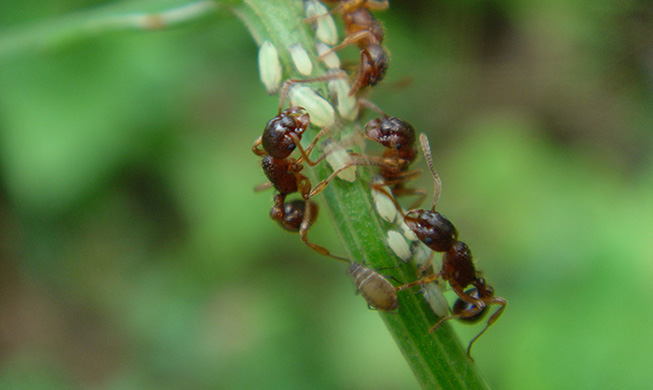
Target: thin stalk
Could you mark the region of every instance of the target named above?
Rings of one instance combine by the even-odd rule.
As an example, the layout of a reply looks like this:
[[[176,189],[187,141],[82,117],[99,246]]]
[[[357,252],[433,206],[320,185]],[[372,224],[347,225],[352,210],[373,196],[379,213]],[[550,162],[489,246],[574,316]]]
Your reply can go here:
[[[379,313],[422,387],[426,389],[486,389],[487,385],[478,373],[450,326],[446,323],[431,335],[428,330],[438,320],[419,292],[407,290],[399,293],[400,307],[396,313]],[[372,204],[369,182],[369,173],[360,168],[358,181],[351,183],[335,179],[321,194],[325,205],[351,261],[361,262],[372,268],[388,268],[384,273],[403,283],[414,281],[417,273],[416,265],[407,264],[394,268],[398,261],[385,245],[386,230]],[[234,11],[248,27],[259,44],[265,40],[270,40],[278,50],[280,59],[284,69],[284,78],[304,79],[294,68],[288,49],[291,45],[299,43],[310,53],[314,68],[312,76],[326,75],[326,69],[317,61],[314,33],[307,24],[301,21],[304,17],[302,2],[297,0],[245,0],[244,4],[234,7]],[[325,164],[320,164],[308,172],[314,182],[325,179],[333,171]],[[355,123],[345,123],[341,131],[342,138],[354,132]],[[326,84],[315,83],[314,89],[326,92]],[[309,143],[317,132],[303,136]]]

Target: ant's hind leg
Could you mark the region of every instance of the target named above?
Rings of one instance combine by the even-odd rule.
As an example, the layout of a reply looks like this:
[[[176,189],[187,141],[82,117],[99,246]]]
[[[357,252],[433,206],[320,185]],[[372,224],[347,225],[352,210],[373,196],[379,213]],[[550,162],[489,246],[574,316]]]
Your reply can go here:
[[[300,226],[299,232],[301,240],[308,246],[315,251],[323,255],[328,256],[337,260],[349,263],[347,259],[331,254],[330,251],[323,247],[308,241],[307,234],[308,230],[312,224],[315,218],[311,215],[314,213],[317,213],[317,205],[316,205],[308,200],[306,200],[305,204],[304,217],[302,222]]]

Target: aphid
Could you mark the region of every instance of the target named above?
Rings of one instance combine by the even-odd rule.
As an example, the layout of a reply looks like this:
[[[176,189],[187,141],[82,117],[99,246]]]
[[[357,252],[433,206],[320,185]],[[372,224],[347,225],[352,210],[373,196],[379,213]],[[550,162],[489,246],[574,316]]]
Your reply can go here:
[[[311,117],[311,122],[318,127],[327,127],[332,126],[335,122],[335,112],[332,105],[312,88],[302,85],[291,85],[288,94],[292,106],[297,106],[304,107],[309,113]]]
[[[296,43],[291,45],[288,49],[296,69],[302,74],[307,76],[311,74],[313,70],[313,65],[311,60],[307,52],[304,48],[300,43]]]
[[[302,240],[312,249],[319,253],[335,258],[342,261],[347,261],[346,259],[333,255],[325,248],[310,242],[307,238],[307,233],[317,213],[317,209],[309,199],[323,190],[330,181],[334,179],[338,171],[312,188],[309,178],[302,174],[303,163],[313,166],[319,163],[325,156],[321,156],[315,161],[310,160],[309,156],[320,137],[320,132],[305,150],[300,143],[302,135],[310,123],[310,115],[301,107],[291,107],[273,118],[267,123],[262,136],[257,139],[252,148],[253,153],[262,157],[261,167],[272,186],[280,193],[275,196],[274,204],[270,213],[272,219],[278,221],[287,230],[298,231]],[[285,203],[286,196],[299,191],[302,197],[300,202]],[[299,149],[301,156],[296,159],[289,156],[295,149]],[[298,210],[302,205],[304,210]]]
[[[371,191],[373,202],[379,216],[392,224],[396,219],[398,215],[397,209],[393,203],[385,194],[390,192],[389,187],[384,186],[383,178],[376,177],[372,179],[372,187]]]
[[[258,57],[259,73],[261,81],[265,87],[268,94],[272,95],[277,93],[281,84],[282,76],[282,67],[278,56],[278,52],[275,46],[270,41],[266,40],[261,45],[259,49]]]
[[[399,307],[397,292],[394,286],[384,277],[379,273],[354,261],[349,268],[348,271],[354,282],[357,290],[368,303],[370,307],[381,311],[390,312],[395,310]]]
[[[332,17],[328,13],[328,9],[323,4],[316,0],[304,0],[304,5],[305,15],[308,20],[314,21],[314,27],[317,39],[329,45],[333,45],[337,43],[338,39],[338,34],[335,22]]]
[[[491,316],[483,330],[471,340],[466,353],[470,355],[473,343],[499,318],[508,303],[505,299],[494,295],[494,291],[476,269],[471,252],[466,244],[458,240],[458,234],[453,224],[445,217],[435,210],[441,187],[440,180],[433,167],[431,151],[426,136],[422,133],[420,140],[429,169],[433,177],[435,186],[433,205],[431,210],[410,210],[405,214],[392,195],[386,192],[387,196],[391,198],[405,222],[418,238],[422,242],[434,252],[444,252],[441,272],[397,288],[399,290],[421,285],[435,281],[440,277],[448,283],[461,302],[454,306],[453,314],[443,318],[430,329],[431,333],[444,322],[451,319],[459,319],[463,321],[478,321],[490,305],[500,305],[499,309]],[[431,258],[427,263],[423,270],[430,268]]]
[[[327,163],[331,166],[334,171],[340,170],[337,176],[341,179],[350,182],[354,182],[356,179],[356,166],[353,162],[353,159],[340,143],[331,140],[327,140],[322,145],[322,147],[326,156]],[[347,167],[343,171],[342,167]]]
[[[386,238],[387,243],[390,248],[402,261],[407,262],[412,258],[412,253],[409,246],[404,237],[400,232],[393,230],[388,230]]]
[[[352,121],[358,117],[359,111],[359,107],[356,98],[350,94],[351,88],[347,80],[343,78],[337,78],[328,82],[328,87],[332,94],[335,94],[336,100],[336,107],[340,115],[345,119]]]
[[[316,49],[320,59],[325,65],[328,69],[333,70],[339,70],[341,66],[340,60],[337,54],[331,51],[331,47],[323,43],[318,41],[316,44]]]
[[[347,37],[341,44],[333,47],[330,51],[336,51],[353,44],[357,44],[361,50],[359,67],[357,76],[349,95],[354,95],[358,90],[367,86],[374,86],[383,79],[387,71],[389,60],[388,54],[381,44],[384,37],[383,26],[375,19],[370,10],[380,10],[387,9],[389,5],[388,1],[366,0],[332,0],[328,2],[338,2],[337,6],[328,13],[341,12]],[[313,18],[308,18],[308,21],[319,18],[320,14]]]

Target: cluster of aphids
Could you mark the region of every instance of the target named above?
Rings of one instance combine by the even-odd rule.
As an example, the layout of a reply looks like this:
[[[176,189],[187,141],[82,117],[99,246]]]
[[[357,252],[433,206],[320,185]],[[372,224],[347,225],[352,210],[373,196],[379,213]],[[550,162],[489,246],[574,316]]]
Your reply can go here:
[[[318,206],[312,199],[337,178],[349,181],[356,181],[356,166],[376,166],[379,174],[368,184],[379,216],[396,228],[389,229],[385,240],[390,249],[403,261],[416,263],[421,273],[416,280],[396,287],[380,273],[359,263],[351,262],[349,271],[359,292],[374,309],[391,312],[399,309],[397,292],[420,286],[427,301],[441,319],[431,328],[431,333],[447,320],[457,319],[470,323],[478,322],[494,304],[501,307],[489,318],[485,327],[469,344],[468,355],[472,345],[498,318],[506,307],[506,300],[494,295],[494,291],[476,269],[469,247],[460,240],[453,224],[435,209],[440,190],[440,180],[433,167],[430,149],[425,134],[420,135],[420,143],[435,183],[435,195],[431,210],[414,209],[426,197],[423,189],[406,187],[407,182],[418,176],[421,171],[410,169],[418,154],[415,130],[408,122],[386,114],[369,101],[358,96],[365,89],[376,84],[384,78],[389,62],[388,55],[382,44],[385,31],[370,11],[387,9],[388,0],[353,0],[327,1],[335,4],[330,10],[317,0],[304,0],[305,21],[315,29],[317,58],[328,70],[325,74],[301,80],[289,79],[282,83],[283,73],[277,48],[268,40],[261,44],[259,54],[260,77],[270,94],[280,91],[279,112],[266,125],[262,135],[254,143],[253,152],[262,158],[261,166],[269,182],[257,189],[273,187],[277,192],[269,215],[285,229],[297,233],[305,244],[318,253],[349,263],[347,259],[333,254],[324,247],[309,241],[307,232],[318,216]],[[339,127],[342,121],[355,121],[362,109],[371,109],[381,116],[367,122],[359,137],[380,144],[384,151],[381,155],[367,155],[346,151],[345,140],[318,142]],[[360,59],[350,87],[347,74],[340,70],[340,61],[335,52],[354,43],[360,48]],[[293,65],[300,74],[311,77],[314,68],[311,56],[299,42],[286,48]],[[324,164],[323,160],[331,165],[334,173],[314,185],[303,172],[304,166]],[[458,297],[450,312],[448,305],[441,292],[440,281],[446,282]],[[335,107],[310,85],[319,82],[326,83],[335,102]],[[334,13],[342,15],[346,37],[340,44],[333,18]],[[416,196],[416,201],[410,211],[405,211],[396,199],[402,196]],[[310,127],[320,130],[309,145],[302,146],[302,137]],[[436,252],[443,254],[441,270],[433,270],[433,258]],[[322,154],[317,157],[310,156],[319,144]],[[299,194],[299,199],[287,200],[293,194]],[[284,109],[286,99],[291,103]]]

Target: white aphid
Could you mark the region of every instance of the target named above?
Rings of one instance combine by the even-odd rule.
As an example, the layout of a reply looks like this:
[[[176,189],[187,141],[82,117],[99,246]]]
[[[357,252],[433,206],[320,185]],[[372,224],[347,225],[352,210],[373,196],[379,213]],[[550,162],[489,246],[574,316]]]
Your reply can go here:
[[[328,10],[321,2],[314,0],[306,0],[304,3],[306,17],[314,19],[316,35],[317,39],[330,45],[335,45],[338,41],[338,34],[335,22],[332,16],[328,14]]]
[[[297,70],[302,74],[307,76],[311,74],[313,70],[313,65],[308,53],[303,47],[300,43],[295,43],[289,47],[289,51],[293,62]]]
[[[278,52],[275,46],[268,39],[261,44],[259,50],[258,57],[259,73],[261,81],[265,87],[268,94],[272,95],[277,93],[281,84],[282,78],[282,67],[278,56]]]
[[[416,241],[419,239],[418,238],[415,234],[408,226],[405,222],[403,218],[400,217],[397,223],[398,226],[404,235],[405,238],[410,241]]]
[[[352,121],[356,119],[358,115],[358,108],[356,96],[349,96],[351,88],[346,78],[338,78],[328,82],[329,89],[336,97],[336,107],[341,116],[346,119]]]
[[[441,277],[437,279],[437,280],[422,286],[422,290],[424,298],[436,315],[443,317],[449,314],[449,305],[443,293],[443,286],[447,285]],[[425,245],[420,242],[413,244],[413,261],[419,269],[424,268],[429,260],[432,261],[430,266],[434,274],[438,274],[440,271],[439,266],[440,262],[432,260],[433,251]]]
[[[316,44],[316,49],[319,56],[321,60],[325,65],[328,69],[332,70],[341,69],[341,63],[339,58],[336,52],[329,52],[331,47],[323,43],[318,41]],[[324,54],[328,52],[325,56]]]
[[[398,213],[396,207],[392,201],[382,192],[372,188],[371,193],[375,208],[380,217],[389,222],[394,222],[397,217]],[[383,179],[376,178],[372,180],[373,184],[383,183]],[[382,188],[390,194],[390,189],[386,186]]]
[[[292,106],[299,106],[305,108],[308,112],[312,123],[319,127],[325,127],[333,125],[335,122],[335,112],[330,103],[311,88],[303,85],[295,85],[290,88],[288,95]]]
[[[335,171],[352,162],[353,160],[349,153],[338,143],[332,140],[328,140],[323,143],[323,151],[327,154],[326,158],[327,162],[332,168]],[[350,182],[354,182],[356,179],[356,165],[351,165],[351,166],[339,172],[337,176],[341,179]]]
[[[440,317],[446,317],[449,313],[449,305],[445,297],[439,284],[433,282],[422,286],[424,298],[431,308],[436,315]]]
[[[412,258],[412,253],[408,244],[401,233],[397,231],[393,230],[389,230],[387,233],[386,239],[389,247],[402,261],[407,262]]]

